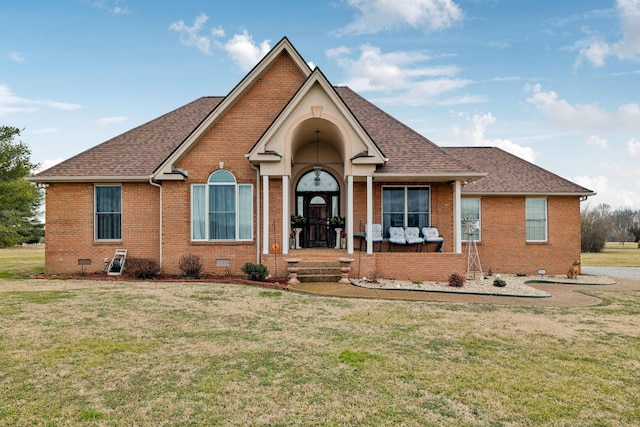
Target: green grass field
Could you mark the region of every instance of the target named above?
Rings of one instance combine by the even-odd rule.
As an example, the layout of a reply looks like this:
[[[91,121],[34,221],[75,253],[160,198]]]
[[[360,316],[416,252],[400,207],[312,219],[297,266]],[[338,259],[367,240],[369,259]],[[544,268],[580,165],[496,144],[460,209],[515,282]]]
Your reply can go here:
[[[634,267],[640,267],[640,250],[638,247],[638,243],[632,243],[628,242],[623,244],[616,242],[607,242],[602,253],[583,253],[581,256],[582,265],[593,266],[611,266]]]
[[[589,292],[603,300],[599,306],[563,308],[483,304],[460,304],[326,298],[231,284],[23,279],[43,268],[42,248],[0,250],[0,270],[5,278],[0,280],[0,425],[84,426],[137,425],[393,426],[636,426],[640,415],[640,383],[637,376],[640,339],[636,322],[640,313],[640,293],[632,291],[612,291],[605,287],[590,287]]]
[[[8,248],[0,248],[0,278],[9,279],[27,278],[32,275],[44,272],[44,245],[25,245],[20,247]]]

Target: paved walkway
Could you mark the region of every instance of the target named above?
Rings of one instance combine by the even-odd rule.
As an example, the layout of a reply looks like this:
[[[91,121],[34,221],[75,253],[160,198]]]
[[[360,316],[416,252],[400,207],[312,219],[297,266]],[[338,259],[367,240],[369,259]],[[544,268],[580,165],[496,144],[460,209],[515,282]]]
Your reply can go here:
[[[451,292],[441,292],[398,290],[388,290],[372,289],[343,284],[319,282],[303,283],[293,286],[289,286],[289,290],[299,292],[324,296],[351,298],[365,298],[395,300],[462,303],[479,303],[549,307],[587,306],[600,304],[601,300],[585,294],[579,291],[604,291],[608,292],[631,291],[640,291],[640,279],[615,278],[616,282],[614,285],[577,285],[536,283],[528,285],[549,293],[552,297],[542,298],[483,295],[479,294],[466,294]]]

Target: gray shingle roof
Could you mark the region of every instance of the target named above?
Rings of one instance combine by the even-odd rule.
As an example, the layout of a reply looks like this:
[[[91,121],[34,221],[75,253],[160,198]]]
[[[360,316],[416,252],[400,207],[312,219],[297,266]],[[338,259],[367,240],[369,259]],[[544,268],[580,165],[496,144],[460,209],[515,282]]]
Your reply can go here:
[[[52,177],[60,178],[69,177],[149,177],[164,161],[198,126],[216,107],[225,98],[221,97],[202,97],[175,110],[104,142],[42,172],[36,175],[37,178]]]
[[[446,152],[464,163],[489,173],[486,177],[464,186],[462,194],[498,193],[511,194],[565,194],[588,195],[595,194],[590,190],[585,188],[496,147],[442,147]]]
[[[335,87],[336,91],[356,118],[379,148],[389,160],[386,164],[377,170],[376,174],[413,174],[418,173],[441,174],[472,174],[480,171],[449,155],[441,148],[423,136],[380,109],[347,87]]]
[[[475,174],[487,172],[487,176],[465,186],[463,192],[467,194],[494,193],[561,194],[576,194],[589,195],[593,192],[497,148],[489,147],[440,147],[389,115],[347,87],[336,87],[336,92],[389,161],[375,173],[379,176],[423,173],[428,174]],[[36,175],[37,180],[94,177],[148,177],[176,150],[207,116],[211,114],[224,98],[220,97],[203,97],[77,155]]]

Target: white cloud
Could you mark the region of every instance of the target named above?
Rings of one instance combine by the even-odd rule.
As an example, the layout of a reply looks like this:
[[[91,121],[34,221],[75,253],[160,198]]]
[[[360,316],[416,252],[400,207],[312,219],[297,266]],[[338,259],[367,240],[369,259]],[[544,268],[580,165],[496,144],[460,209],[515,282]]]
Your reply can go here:
[[[346,81],[339,84],[348,86],[358,92],[377,91],[386,93],[386,96],[375,99],[374,101],[389,105],[456,105],[461,103],[484,102],[484,98],[470,95],[451,96],[447,95],[472,84],[472,80],[456,77],[460,72],[459,67],[453,65],[433,66],[428,66],[424,63],[434,58],[425,51],[402,51],[383,53],[378,47],[367,44],[360,46],[359,57],[354,57],[353,52],[344,46],[324,51],[327,57],[336,61],[347,75]]]
[[[598,193],[588,199],[590,204],[596,206],[602,203],[606,203],[614,208],[624,207],[628,207],[632,209],[640,209],[640,194],[636,192],[625,190],[624,186],[614,185],[610,185],[607,177],[601,175],[597,176],[577,176],[571,179],[575,183]]]
[[[82,108],[81,105],[48,100],[34,100],[21,97],[14,94],[8,86],[4,85],[0,85],[0,116],[15,113],[33,112],[39,110],[39,107],[47,107],[69,111],[74,111]]]
[[[604,65],[608,57],[615,56],[622,60],[628,59],[635,60],[640,59],[640,0],[617,0],[617,10],[620,21],[622,36],[620,40],[614,43],[608,43],[597,35],[593,35],[590,39],[580,42],[586,45],[580,49],[576,64],[578,67],[582,62],[584,58],[596,67],[600,67]]]
[[[224,49],[235,63],[244,71],[248,71],[260,61],[269,51],[271,49],[269,40],[265,40],[258,44],[255,43],[253,39],[245,29],[242,34],[236,34],[228,42],[224,44]]]
[[[532,148],[520,145],[508,139],[490,139],[486,137],[487,128],[498,120],[489,112],[484,114],[477,114],[467,120],[471,122],[469,127],[465,129],[461,129],[457,127],[454,128],[455,145],[480,146],[491,146],[500,148],[531,163],[535,163],[537,154]]]
[[[463,13],[456,3],[450,0],[347,0],[347,4],[358,10],[353,22],[337,32],[339,34],[370,34],[402,28],[409,27],[426,31],[434,31],[449,28],[462,22],[463,18]]]
[[[270,40],[265,40],[259,43],[254,42],[252,36],[248,34],[247,30],[243,30],[241,34],[235,34],[226,42],[219,40],[226,36],[225,30],[220,26],[208,31],[205,30],[205,25],[209,18],[205,13],[200,13],[194,20],[193,25],[187,26],[182,19],[169,25],[169,30],[178,32],[181,43],[189,47],[195,47],[202,53],[206,55],[212,55],[212,48],[217,48],[226,52],[230,59],[243,71],[248,71],[260,61],[270,50]]]
[[[211,40],[209,36],[200,34],[200,33],[208,19],[208,16],[204,13],[200,13],[194,20],[193,25],[189,27],[182,20],[172,23],[169,27],[170,30],[178,32],[180,40],[185,46],[195,47],[203,53],[208,55],[211,54]]]
[[[97,120],[97,124],[100,126],[108,126],[124,122],[128,120],[128,117],[124,116],[114,116],[110,117],[107,117]]]
[[[555,91],[543,91],[540,85],[536,84],[525,88],[533,94],[527,99],[528,103],[532,104],[547,117],[550,122],[558,126],[579,131],[589,130],[594,131],[640,130],[640,104],[634,103],[621,105],[616,111],[610,112],[605,110],[594,104],[582,104],[572,105],[568,101],[561,99]]]
[[[92,7],[109,11],[110,13],[118,15],[125,15],[130,13],[126,0],[85,0],[85,3],[90,3]]]
[[[632,138],[627,144],[627,152],[630,156],[634,157],[636,156],[640,156],[640,141],[634,138]]]
[[[606,139],[602,138],[598,135],[590,135],[587,141],[587,146],[593,146],[605,149],[609,148],[608,147],[608,142]]]
[[[22,53],[18,52],[9,52],[8,55],[7,55],[9,59],[17,63],[23,63],[24,61],[24,56]]]
[[[38,134],[52,134],[60,132],[58,128],[44,128],[42,129],[38,129],[31,131],[31,133]]]

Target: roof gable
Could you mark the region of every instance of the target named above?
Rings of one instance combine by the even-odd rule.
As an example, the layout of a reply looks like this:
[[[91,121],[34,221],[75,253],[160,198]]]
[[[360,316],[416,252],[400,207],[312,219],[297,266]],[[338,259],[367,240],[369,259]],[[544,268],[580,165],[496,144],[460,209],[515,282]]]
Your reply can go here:
[[[286,37],[281,40],[267,54],[222,101],[219,107],[208,116],[180,146],[173,154],[162,163],[154,175],[158,179],[182,179],[182,177],[177,177],[172,173],[174,165],[207,130],[233,105],[270,66],[281,54],[288,54],[297,68],[306,76],[310,75],[311,71],[308,65]]]
[[[349,169],[354,165],[366,165],[383,164],[386,158],[335,91],[321,71],[316,68],[287,105],[248,153],[247,157],[252,163],[273,162],[278,162],[279,166],[268,168],[273,173],[290,175],[290,165],[294,162],[292,144],[289,133],[301,122],[312,119],[320,119],[331,122],[340,128],[346,139],[343,149],[343,154],[345,161],[345,166]]]
[[[505,194],[574,195],[587,196],[594,195],[594,192],[559,176],[525,160],[496,147],[443,147],[447,153],[465,163],[488,172],[488,175],[484,178],[464,186],[462,194]]]

